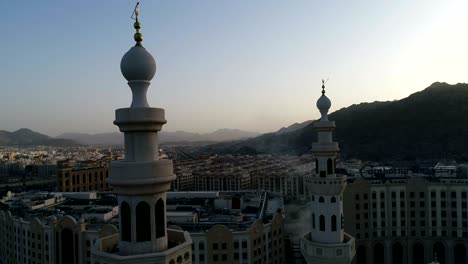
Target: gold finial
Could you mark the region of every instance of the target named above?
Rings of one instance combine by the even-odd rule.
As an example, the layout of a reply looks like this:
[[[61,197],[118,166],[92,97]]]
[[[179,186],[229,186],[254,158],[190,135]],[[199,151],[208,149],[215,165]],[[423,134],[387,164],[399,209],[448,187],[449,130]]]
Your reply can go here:
[[[328,81],[329,80],[327,77],[327,80],[322,79],[322,95],[325,95],[325,85]]]
[[[142,43],[143,37],[144,36],[140,33],[141,25],[138,20],[139,10],[139,3],[138,1],[135,7],[131,18],[133,18],[135,19],[134,28],[136,29],[136,33],[134,35],[134,39],[137,43],[136,42],[136,46],[142,46],[141,41]]]
[[[322,95],[326,94],[325,93],[325,83],[326,83],[324,79],[322,79]]]

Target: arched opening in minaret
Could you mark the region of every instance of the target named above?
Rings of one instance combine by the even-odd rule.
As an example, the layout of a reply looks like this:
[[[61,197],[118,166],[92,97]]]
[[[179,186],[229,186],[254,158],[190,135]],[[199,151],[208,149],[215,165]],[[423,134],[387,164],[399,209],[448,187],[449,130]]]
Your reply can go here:
[[[442,263],[446,263],[445,254],[445,247],[443,243],[439,242],[438,242],[434,244],[433,249],[433,254],[437,254],[437,258],[438,262]]]
[[[317,158],[315,160],[315,171],[317,175],[319,172],[319,162]]]
[[[337,219],[336,215],[332,215],[331,218],[332,231],[337,231]]]
[[[162,199],[160,198],[157,202],[155,206],[155,220],[156,234],[156,238],[164,237],[165,235],[165,214],[164,203]]]
[[[356,259],[358,264],[367,264],[367,254],[365,246],[362,245],[357,248],[356,256],[357,255]]]
[[[124,201],[124,202],[121,203],[120,211],[121,223],[121,228],[120,226],[121,232],[121,237],[122,241],[131,241],[131,211],[130,207],[128,203]]]
[[[136,241],[139,242],[146,241],[150,241],[151,239],[151,228],[150,211],[150,207],[147,202],[142,201],[141,200],[136,207]]]
[[[320,196],[319,199],[319,203],[324,203],[325,201],[323,196]]]
[[[420,243],[415,243],[413,246],[412,255],[412,259],[413,259],[412,263],[415,264],[424,264],[426,263],[424,259],[425,259],[424,256],[425,252],[424,251],[424,246]]]
[[[325,217],[324,215],[320,215],[319,219],[320,231],[325,231]]]
[[[457,263],[465,264],[467,259],[466,256],[466,249],[464,245],[462,244],[457,244],[454,248],[454,258],[455,262],[453,263],[459,264]]]
[[[378,243],[374,245],[373,254],[373,263],[376,264],[380,264],[385,263],[385,255],[384,246],[380,243]]]
[[[327,175],[332,174],[333,174],[333,160],[330,158],[328,158],[327,163]]]
[[[336,197],[332,197],[330,200],[331,203],[336,203]]]
[[[404,259],[403,252],[403,247],[399,242],[395,242],[392,247],[392,263],[395,264],[400,264],[404,262],[403,259]]]
[[[315,215],[316,214],[312,213],[312,226],[315,230]]]
[[[73,235],[73,231],[68,228],[64,228],[61,232],[61,237],[62,253],[62,263],[74,263],[74,250]]]

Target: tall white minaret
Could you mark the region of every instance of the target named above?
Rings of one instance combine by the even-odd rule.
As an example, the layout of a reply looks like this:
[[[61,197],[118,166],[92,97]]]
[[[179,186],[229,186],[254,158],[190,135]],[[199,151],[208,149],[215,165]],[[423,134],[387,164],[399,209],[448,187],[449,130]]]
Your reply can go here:
[[[353,238],[344,232],[343,201],[343,193],[346,186],[346,176],[335,174],[335,162],[339,149],[338,142],[333,142],[332,133],[335,127],[335,122],[328,119],[328,111],[331,106],[331,101],[325,94],[325,82],[322,80],[322,94],[317,103],[317,107],[321,114],[321,118],[317,121],[313,125],[318,134],[318,142],[312,143],[312,152],[316,160],[316,169],[314,174],[306,181],[311,195],[311,233],[306,235],[301,241],[301,250],[305,258],[308,263],[350,263],[354,257],[355,251]]]
[[[342,195],[346,185],[346,180],[337,180],[337,176],[335,173],[335,160],[339,150],[338,143],[332,141],[332,133],[335,127],[335,121],[328,121],[328,111],[331,106],[331,101],[325,94],[325,88],[324,81],[322,81],[322,94],[317,102],[317,107],[321,114],[321,119],[314,123],[314,127],[318,135],[318,142],[312,144],[312,152],[316,160],[316,171],[315,176],[317,179],[311,186],[312,202],[311,200],[312,212],[312,236],[314,241],[325,243],[339,243],[343,241],[344,226],[342,217],[343,215],[343,206]]]
[[[136,32],[134,36],[136,43],[123,57],[121,61],[121,71],[132,91],[133,100],[130,107],[115,110],[116,117],[114,122],[124,134],[125,146],[125,160],[111,162],[109,184],[113,186],[115,192],[118,196],[119,208],[120,237],[119,242],[119,254],[123,256],[163,252],[168,248],[168,242],[166,226],[166,191],[170,189],[170,184],[176,177],[173,173],[173,165],[171,160],[159,159],[158,154],[158,132],[166,122],[164,113],[164,109],[150,107],[147,101],[146,92],[156,71],[156,64],[154,58],[142,45],[143,36],[139,31],[141,26],[138,20],[138,4],[135,9],[136,21],[134,25]]]

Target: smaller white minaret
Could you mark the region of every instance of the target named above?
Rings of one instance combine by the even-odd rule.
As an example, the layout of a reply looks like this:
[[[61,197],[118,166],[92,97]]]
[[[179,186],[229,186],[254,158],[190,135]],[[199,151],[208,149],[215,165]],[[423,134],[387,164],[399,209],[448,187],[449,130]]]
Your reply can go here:
[[[322,79],[322,94],[317,102],[317,106],[322,116],[313,125],[318,135],[318,140],[312,144],[312,152],[316,160],[316,169],[312,176],[307,180],[307,184],[311,198],[311,233],[301,240],[301,250],[308,263],[350,263],[355,253],[354,244],[354,238],[344,233],[343,200],[343,193],[346,186],[346,175],[336,175],[335,170],[336,157],[339,151],[339,147],[337,142],[333,142],[332,133],[335,127],[335,122],[328,119],[328,112],[331,106],[331,101],[325,94],[325,83]]]

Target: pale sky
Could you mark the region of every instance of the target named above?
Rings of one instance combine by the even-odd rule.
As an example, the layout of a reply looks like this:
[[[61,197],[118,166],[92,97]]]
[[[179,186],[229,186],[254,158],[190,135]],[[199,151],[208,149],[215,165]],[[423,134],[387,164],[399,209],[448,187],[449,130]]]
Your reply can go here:
[[[143,45],[155,57],[158,69],[148,94],[150,106],[165,108],[168,123],[163,129],[169,131],[209,132],[219,128],[237,128],[250,131],[270,132],[293,123],[318,118],[319,114],[314,104],[320,95],[321,78],[328,78],[327,94],[332,101],[332,111],[357,103],[401,99],[438,81],[451,83],[468,82],[468,0],[385,1],[239,0],[170,0],[164,1],[140,0],[140,20],[144,37]],[[131,14],[136,1],[111,0],[103,1],[17,0],[0,2],[0,30],[3,36],[0,45],[0,130],[12,131],[24,127],[54,136],[64,132],[78,132],[93,133],[117,131],[113,123],[115,109],[130,106],[131,92],[120,72],[120,61],[124,53],[134,44]]]

